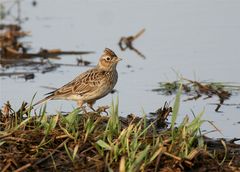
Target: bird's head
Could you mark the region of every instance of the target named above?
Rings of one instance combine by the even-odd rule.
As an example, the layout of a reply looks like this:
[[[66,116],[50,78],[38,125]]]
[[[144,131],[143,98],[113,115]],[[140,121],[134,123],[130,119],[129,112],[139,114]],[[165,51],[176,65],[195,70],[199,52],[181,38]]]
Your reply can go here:
[[[117,56],[111,49],[107,48],[106,47],[102,55],[99,60],[98,67],[104,70],[111,70],[116,69],[116,67],[119,61],[122,60],[122,59]]]

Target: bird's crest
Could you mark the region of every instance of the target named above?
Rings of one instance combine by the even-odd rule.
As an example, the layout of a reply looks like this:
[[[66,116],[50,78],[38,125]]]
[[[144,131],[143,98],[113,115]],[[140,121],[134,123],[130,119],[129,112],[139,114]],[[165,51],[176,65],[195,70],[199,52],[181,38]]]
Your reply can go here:
[[[110,49],[108,48],[105,48],[104,53],[109,55],[113,57],[117,55]]]

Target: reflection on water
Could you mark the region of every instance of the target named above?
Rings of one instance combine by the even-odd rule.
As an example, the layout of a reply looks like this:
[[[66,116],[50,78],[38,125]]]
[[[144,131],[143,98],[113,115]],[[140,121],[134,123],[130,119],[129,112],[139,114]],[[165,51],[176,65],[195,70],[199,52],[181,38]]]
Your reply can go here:
[[[22,15],[30,18],[21,26],[27,31],[31,31],[31,37],[22,39],[27,42],[32,42],[34,46],[32,50],[36,52],[41,48],[46,47],[50,49],[59,48],[63,50],[93,50],[97,53],[82,57],[83,59],[92,62],[95,66],[102,51],[106,46],[112,49],[124,60],[118,66],[119,78],[116,88],[119,91],[98,101],[95,106],[109,105],[112,99],[119,97],[121,115],[132,113],[141,114],[143,110],[147,113],[155,110],[164,105],[164,101],[173,102],[174,96],[163,96],[150,91],[158,86],[158,82],[176,80],[175,70],[185,77],[194,80],[233,82],[239,83],[240,45],[240,23],[239,16],[240,2],[231,0],[217,1],[218,0],[208,1],[148,1],[148,3],[141,1],[110,1],[102,0],[98,1],[56,0],[51,1],[41,0],[35,8],[27,1],[22,2]],[[41,86],[59,87],[71,80],[80,73],[88,69],[90,67],[74,66],[62,66],[53,72],[44,74],[36,73],[34,80],[25,81],[24,79],[10,78],[0,78],[1,85],[0,100],[1,105],[9,99],[14,108],[19,107],[22,101],[30,101],[33,95],[37,92],[36,101],[42,98],[49,90]],[[218,98],[214,99],[182,102],[178,122],[180,122],[187,113],[192,118],[192,111],[197,114],[205,108],[205,114],[203,118],[212,121],[223,132],[225,137],[240,137],[239,133],[233,133],[232,130],[240,130],[239,108],[225,106],[221,109],[223,113],[214,113],[214,107],[209,103],[216,103]],[[118,42],[121,36],[126,36],[137,32],[142,28],[146,28],[146,32],[133,44],[146,56],[145,60],[138,57],[134,51],[121,51],[118,46]],[[76,106],[75,102],[61,101],[50,101],[48,107],[49,112],[70,110]],[[58,63],[76,64],[76,58],[82,58],[78,55],[70,57],[64,56]],[[235,95],[224,103],[239,103],[239,95]],[[208,130],[214,129],[205,123],[204,128]],[[222,137],[219,133],[213,133],[209,136]]]

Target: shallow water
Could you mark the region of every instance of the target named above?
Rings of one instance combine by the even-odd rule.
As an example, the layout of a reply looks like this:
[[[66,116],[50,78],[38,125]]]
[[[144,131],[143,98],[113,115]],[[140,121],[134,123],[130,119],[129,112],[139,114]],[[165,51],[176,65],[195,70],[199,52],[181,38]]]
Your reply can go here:
[[[30,1],[22,1],[22,15],[29,18],[23,25],[24,30],[31,31],[32,35],[22,40],[31,42],[33,51],[38,51],[40,47],[50,49],[59,48],[63,50],[95,51],[95,54],[83,56],[87,60],[96,63],[104,48],[108,47],[114,50],[118,55],[124,59],[118,66],[119,78],[116,88],[118,92],[120,104],[119,110],[123,116],[131,113],[138,114],[148,113],[162,107],[165,101],[173,103],[174,96],[164,96],[150,90],[158,86],[159,81],[171,81],[176,79],[175,71],[190,79],[202,81],[216,81],[240,83],[240,47],[240,1],[230,0],[202,0],[192,1],[188,0],[146,1],[132,0],[134,1],[100,0],[96,1],[90,0],[51,0],[40,0],[35,8]],[[30,101],[35,92],[37,92],[35,100],[41,99],[45,93],[51,91],[40,86],[60,87],[88,68],[86,67],[62,67],[53,72],[45,74],[37,73],[35,79],[26,82],[22,79],[10,78],[0,78],[1,85],[0,100],[0,106],[9,99],[14,108],[19,107],[22,101]],[[223,135],[219,133],[210,133],[211,137],[240,137],[240,131],[240,108],[225,106],[221,107],[222,113],[214,112],[215,106],[208,103],[218,103],[217,97],[213,99],[181,102],[179,123],[186,114],[192,116],[191,109],[196,115],[205,108],[204,119],[212,121],[222,131]],[[121,52],[117,44],[121,36],[127,36],[135,34],[142,28],[146,28],[146,32],[134,42],[135,47],[139,49],[147,58],[143,60],[135,53],[128,50]],[[48,112],[65,111],[70,110],[76,106],[75,102],[61,101],[50,101],[48,105]],[[98,101],[94,106],[109,105],[112,99],[116,99],[117,93],[106,97]],[[77,56],[63,56],[62,63],[75,63]],[[224,103],[240,103],[240,95],[235,95]],[[206,123],[202,129],[210,130],[215,129]],[[131,64],[131,68],[126,67]]]

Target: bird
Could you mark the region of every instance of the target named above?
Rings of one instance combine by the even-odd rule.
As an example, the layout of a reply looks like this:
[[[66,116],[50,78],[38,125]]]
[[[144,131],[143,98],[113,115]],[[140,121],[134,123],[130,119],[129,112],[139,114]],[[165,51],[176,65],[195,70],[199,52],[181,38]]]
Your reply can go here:
[[[46,94],[47,96],[33,105],[34,106],[44,103],[50,100],[72,100],[77,102],[78,107],[82,107],[86,103],[90,108],[94,110],[93,105],[97,100],[102,98],[112,91],[117,82],[118,78],[118,73],[116,68],[119,61],[123,60],[117,56],[111,49],[107,48],[106,47],[99,59],[97,66],[82,73],[70,82],[55,90]]]

